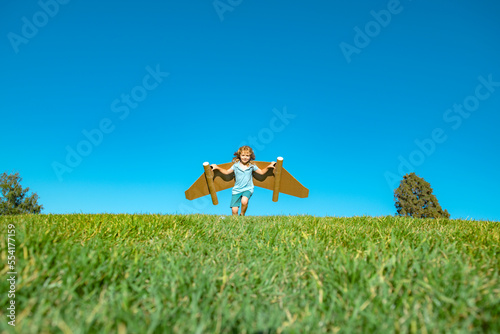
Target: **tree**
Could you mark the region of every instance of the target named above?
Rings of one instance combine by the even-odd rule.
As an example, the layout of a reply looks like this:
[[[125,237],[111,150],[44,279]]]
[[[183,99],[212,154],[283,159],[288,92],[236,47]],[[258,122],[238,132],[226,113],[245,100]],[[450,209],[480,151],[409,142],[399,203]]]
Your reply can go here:
[[[398,188],[394,192],[394,199],[398,215],[403,216],[408,216],[416,218],[449,218],[450,216],[447,210],[443,210],[437,200],[429,183],[415,174],[416,173],[405,174]]]
[[[28,213],[39,214],[43,208],[43,206],[38,204],[38,196],[35,192],[28,197],[27,194],[30,188],[23,189],[20,183],[22,179],[17,171],[15,174],[8,174],[4,172],[1,176],[0,181],[1,194],[0,201],[0,215],[11,215]]]

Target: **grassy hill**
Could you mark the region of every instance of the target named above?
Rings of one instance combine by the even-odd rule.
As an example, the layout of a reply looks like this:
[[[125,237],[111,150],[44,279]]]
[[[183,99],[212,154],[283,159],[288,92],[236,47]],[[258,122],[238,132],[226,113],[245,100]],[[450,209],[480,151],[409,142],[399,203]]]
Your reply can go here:
[[[387,333],[500,332],[500,227],[498,222],[453,220],[430,220],[387,217],[322,218],[307,216],[238,217],[198,215],[29,215],[0,218],[3,235],[1,240],[3,269],[0,282],[1,292],[9,291],[8,272],[7,230],[15,229],[16,311],[16,327],[9,326],[7,308],[11,299],[6,292],[0,295],[1,331],[28,333],[102,333],[309,333],[344,332]]]

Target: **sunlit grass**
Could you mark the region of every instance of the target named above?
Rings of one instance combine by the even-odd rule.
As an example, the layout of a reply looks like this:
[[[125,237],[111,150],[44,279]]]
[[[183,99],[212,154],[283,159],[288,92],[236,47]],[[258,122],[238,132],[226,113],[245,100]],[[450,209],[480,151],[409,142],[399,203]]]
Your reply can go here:
[[[75,214],[2,217],[2,262],[7,264],[6,242],[7,224],[16,224],[16,253],[18,278],[16,288],[16,328],[9,326],[5,313],[9,300],[6,292],[0,296],[2,319],[0,329],[26,333],[99,333],[103,332],[134,333],[298,333],[346,332],[387,333],[500,332],[500,228],[498,222],[451,220],[427,220],[387,217],[322,218],[307,216],[234,217],[199,215],[91,215]],[[2,278],[0,285],[3,291],[8,291],[8,282]],[[8,276],[6,266],[1,277]]]

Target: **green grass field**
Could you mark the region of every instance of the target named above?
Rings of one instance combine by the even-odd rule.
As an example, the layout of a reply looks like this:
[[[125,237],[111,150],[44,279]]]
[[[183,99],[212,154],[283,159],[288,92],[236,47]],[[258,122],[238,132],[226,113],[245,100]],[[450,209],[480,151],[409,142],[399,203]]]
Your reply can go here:
[[[28,215],[0,218],[2,235],[1,316],[0,331],[5,332],[34,333],[335,333],[469,333],[500,332],[500,227],[498,222],[451,220],[429,220],[388,217],[321,218],[308,216],[226,217],[202,215],[76,215]],[[7,233],[9,224],[15,224],[15,248],[17,279],[15,296],[16,310],[16,327],[9,326],[7,317],[9,300]]]

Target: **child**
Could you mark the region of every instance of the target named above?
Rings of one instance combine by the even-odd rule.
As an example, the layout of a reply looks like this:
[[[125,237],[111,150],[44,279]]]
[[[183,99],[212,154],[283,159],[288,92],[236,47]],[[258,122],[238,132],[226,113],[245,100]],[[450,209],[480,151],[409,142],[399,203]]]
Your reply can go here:
[[[215,164],[210,165],[214,170],[218,170],[222,173],[227,175],[234,172],[235,176],[235,184],[232,190],[232,198],[230,206],[233,215],[238,215],[239,207],[241,203],[241,216],[244,216],[248,206],[248,202],[253,193],[254,187],[252,174],[254,171],[262,175],[266,173],[269,168],[274,168],[275,162],[273,161],[272,163],[262,170],[250,162],[255,159],[255,155],[252,149],[248,146],[242,146],[234,154],[233,162],[234,162],[233,166],[227,170],[219,167]]]

